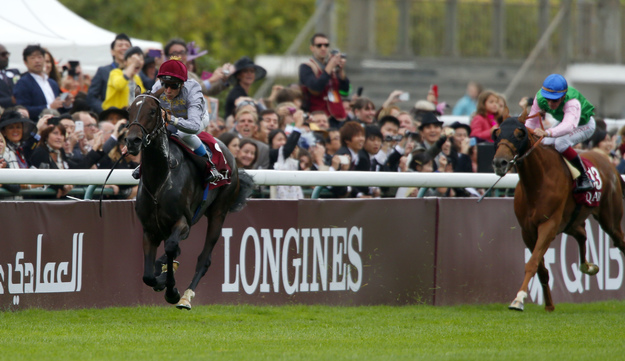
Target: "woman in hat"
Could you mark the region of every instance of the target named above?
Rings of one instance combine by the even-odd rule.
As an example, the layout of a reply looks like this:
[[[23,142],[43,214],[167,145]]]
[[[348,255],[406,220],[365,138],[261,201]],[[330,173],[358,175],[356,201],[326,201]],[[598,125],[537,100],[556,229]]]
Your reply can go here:
[[[0,156],[4,159],[7,164],[7,168],[28,168],[29,166],[23,149],[24,145],[25,135],[29,134],[30,130],[35,128],[35,123],[31,120],[25,117],[18,110],[6,110],[0,118],[0,132],[4,138],[6,145],[3,152]]]
[[[263,78],[266,76],[266,70],[263,68],[257,65],[248,57],[244,56],[235,62],[235,72],[231,75],[231,79],[235,79],[236,83],[226,98],[225,107],[225,117],[227,117],[234,114],[235,108],[235,102],[238,97],[248,97],[251,86],[254,82]]]
[[[562,154],[569,162],[579,170],[581,174],[577,181],[575,192],[581,193],[593,189],[592,184],[587,175],[582,160],[572,146],[590,139],[594,133],[596,126],[594,116],[594,106],[576,89],[568,86],[566,79],[561,74],[551,74],[544,81],[541,88],[537,93],[531,109],[531,114],[542,113],[550,113],[556,121],[556,126],[546,130],[541,129],[539,117],[530,118],[526,122],[526,126],[534,131],[536,135],[545,137],[541,143],[554,146],[556,150]]]
[[[224,177],[216,169],[207,150],[197,134],[207,127],[210,119],[208,111],[209,107],[203,95],[200,84],[196,81],[188,78],[187,69],[183,62],[174,58],[163,63],[159,69],[158,80],[152,89],[153,93],[164,87],[164,92],[160,95],[161,105],[168,114],[166,118],[170,124],[177,128],[178,134],[183,142],[198,155],[206,157],[211,166],[211,173],[207,179],[209,183],[215,182]]]
[[[144,55],[141,49],[135,46],[128,49],[124,55],[124,59],[123,68],[113,69],[110,73],[107,84],[106,97],[102,105],[102,109],[105,110],[111,107],[126,108],[134,99],[135,89],[138,85],[142,93],[146,90],[139,74],[144,64]]]

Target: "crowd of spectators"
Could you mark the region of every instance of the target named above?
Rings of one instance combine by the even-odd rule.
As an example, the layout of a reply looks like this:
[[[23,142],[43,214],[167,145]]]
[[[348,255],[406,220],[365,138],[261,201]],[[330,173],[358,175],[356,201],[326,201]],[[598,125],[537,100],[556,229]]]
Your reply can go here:
[[[448,109],[447,103],[438,99],[438,87],[423,89],[423,98],[413,103],[407,101],[404,90],[394,90],[383,104],[375,104],[351,83],[346,70],[347,57],[332,48],[327,36],[317,33],[310,40],[311,58],[299,66],[299,83],[274,85],[268,98],[255,99],[249,94],[252,85],[266,76],[266,71],[247,56],[198,75],[195,59],[207,53],[177,37],[166,43],[163,50],[134,48],[128,36],[119,33],[111,43],[111,63],[102,65],[92,77],[82,72],[78,62],[57,64],[53,55],[41,45],[27,45],[22,55],[27,72],[7,68],[10,55],[0,43],[0,168],[109,169],[114,165],[122,169],[133,169],[139,165],[141,158],[122,155],[128,115],[126,108],[134,99],[134,88],[153,89],[160,64],[174,56],[187,65],[189,79],[197,81],[212,108],[210,124],[205,131],[220,139],[236,157],[238,166],[244,169],[262,169],[316,171],[414,172],[479,172],[479,146],[492,145],[491,133],[511,112],[503,95],[471,81],[467,86],[467,94],[457,101],[451,114],[469,116],[470,121],[446,125],[439,119]],[[480,196],[484,190],[440,188],[422,189],[348,186],[344,187],[327,187],[322,196],[341,198],[414,197],[419,196],[459,197]],[[621,173],[625,173],[625,145],[622,141],[625,129],[609,129],[599,120],[597,130],[588,144],[581,144],[581,148],[602,153],[611,160]],[[297,186],[259,187],[257,196],[285,199],[299,199],[309,196],[313,189]],[[6,198],[19,199],[20,188],[52,188],[57,198],[65,197],[74,185],[4,185],[3,187],[13,195]],[[112,198],[134,198],[137,187],[109,185]],[[517,114],[531,106],[532,98],[526,96],[512,112]],[[214,98],[222,92],[223,105]]]

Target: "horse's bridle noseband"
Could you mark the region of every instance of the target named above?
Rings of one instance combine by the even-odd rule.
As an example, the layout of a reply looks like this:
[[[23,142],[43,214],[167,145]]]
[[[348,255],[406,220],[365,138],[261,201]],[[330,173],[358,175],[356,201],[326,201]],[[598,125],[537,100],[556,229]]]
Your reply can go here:
[[[131,126],[135,125],[140,127],[142,131],[142,139],[141,148],[145,148],[150,144],[152,140],[162,132],[166,130],[166,125],[165,121],[162,116],[162,108],[159,99],[155,96],[149,93],[144,94],[139,94],[135,99],[135,103],[137,100],[137,98],[145,98],[147,97],[156,100],[158,108],[157,111],[157,118],[158,125],[150,133],[139,121],[139,115],[143,106],[146,102],[141,102],[135,118],[131,123],[126,126],[126,128],[130,128]]]

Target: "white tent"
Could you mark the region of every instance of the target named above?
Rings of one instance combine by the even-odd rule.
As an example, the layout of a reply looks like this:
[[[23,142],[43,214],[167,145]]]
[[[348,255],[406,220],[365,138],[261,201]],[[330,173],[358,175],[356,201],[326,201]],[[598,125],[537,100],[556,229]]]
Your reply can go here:
[[[110,64],[112,60],[110,52],[110,45],[117,34],[98,27],[77,15],[56,0],[2,0],[2,10],[0,14],[0,44],[4,45],[11,54],[9,67],[26,71],[22,56],[23,49],[30,44],[38,44],[49,49],[56,60],[63,64],[70,60],[79,60],[84,72],[93,74],[99,66]],[[131,38],[132,44],[143,49],[162,49],[162,43]]]

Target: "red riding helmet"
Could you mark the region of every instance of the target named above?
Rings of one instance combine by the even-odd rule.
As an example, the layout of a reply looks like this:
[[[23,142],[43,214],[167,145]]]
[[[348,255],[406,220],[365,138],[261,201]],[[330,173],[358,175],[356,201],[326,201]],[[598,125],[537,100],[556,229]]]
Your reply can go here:
[[[159,69],[158,76],[162,81],[169,82],[177,82],[181,81],[184,82],[188,80],[187,73],[187,68],[182,62],[178,60],[171,59],[161,64]]]

